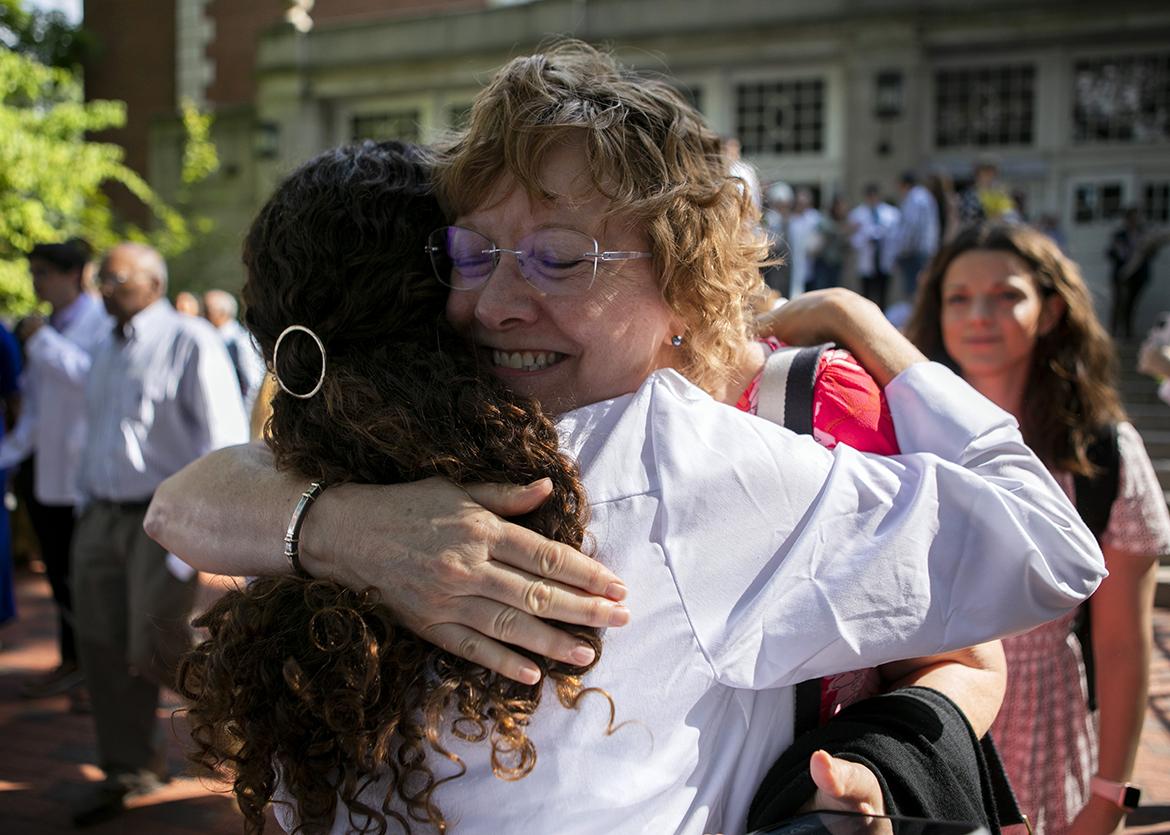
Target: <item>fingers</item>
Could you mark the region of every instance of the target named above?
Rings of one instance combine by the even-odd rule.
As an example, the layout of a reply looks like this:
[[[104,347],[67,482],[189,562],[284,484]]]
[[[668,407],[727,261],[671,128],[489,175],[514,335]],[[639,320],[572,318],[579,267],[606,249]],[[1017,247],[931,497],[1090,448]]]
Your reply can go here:
[[[445,623],[423,629],[420,636],[453,654],[484,667],[506,677],[525,684],[536,684],[540,679],[540,671],[532,661],[480,633],[459,624]]]
[[[461,622],[491,639],[520,647],[537,655],[576,666],[587,666],[595,660],[595,652],[592,647],[570,634],[518,609],[480,598],[474,598],[465,602],[461,611]]]
[[[491,544],[490,555],[493,559],[517,568],[534,576],[546,579],[591,595],[597,595],[613,601],[624,600],[628,589],[615,574],[599,562],[562,543],[550,540],[526,528],[504,522],[497,530],[495,542]],[[577,619],[563,617],[555,613],[540,613],[544,616],[575,623],[585,623]],[[618,625],[593,623],[589,625]]]
[[[621,603],[584,592],[579,589],[535,575],[498,561],[482,565],[476,596],[498,602],[543,619],[599,628],[624,626],[630,619],[629,610]]]
[[[471,498],[486,509],[500,516],[516,516],[533,511],[538,507],[552,494],[552,481],[547,478],[543,478],[526,485],[518,485],[490,483],[468,485],[463,488]]]
[[[884,803],[880,785],[872,771],[861,764],[833,757],[821,749],[810,757],[810,774],[818,788],[817,799],[818,807],[880,815],[884,813]]]

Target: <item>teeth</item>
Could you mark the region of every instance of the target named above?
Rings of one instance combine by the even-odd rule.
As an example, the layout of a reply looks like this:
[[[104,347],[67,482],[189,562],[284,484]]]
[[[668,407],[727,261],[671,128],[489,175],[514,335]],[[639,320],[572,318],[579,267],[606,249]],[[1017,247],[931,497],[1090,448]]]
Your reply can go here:
[[[532,371],[540,370],[548,367],[563,359],[564,355],[556,352],[535,352],[531,351],[515,352],[507,352],[494,349],[492,353],[493,362],[496,366],[519,370]]]

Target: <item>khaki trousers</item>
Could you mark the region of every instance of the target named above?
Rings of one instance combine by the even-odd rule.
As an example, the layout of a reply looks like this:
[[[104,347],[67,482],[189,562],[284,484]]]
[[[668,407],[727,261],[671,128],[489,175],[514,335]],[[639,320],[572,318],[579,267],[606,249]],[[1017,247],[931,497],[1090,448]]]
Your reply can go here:
[[[145,535],[143,524],[147,504],[95,501],[81,515],[74,535],[72,560],[75,625],[79,658],[90,691],[97,736],[99,763],[109,778],[149,769],[165,777],[165,735],[156,717],[160,686],[172,686],[179,659],[192,643],[189,622],[197,585],[197,576],[181,581],[166,566],[166,550]]]

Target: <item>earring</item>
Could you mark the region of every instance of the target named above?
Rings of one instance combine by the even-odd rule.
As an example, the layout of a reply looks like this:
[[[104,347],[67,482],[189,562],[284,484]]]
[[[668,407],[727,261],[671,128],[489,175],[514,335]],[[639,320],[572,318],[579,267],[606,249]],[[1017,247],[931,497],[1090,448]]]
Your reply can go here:
[[[676,348],[680,347],[683,343],[684,339],[682,335],[674,335],[671,339],[671,345]]]

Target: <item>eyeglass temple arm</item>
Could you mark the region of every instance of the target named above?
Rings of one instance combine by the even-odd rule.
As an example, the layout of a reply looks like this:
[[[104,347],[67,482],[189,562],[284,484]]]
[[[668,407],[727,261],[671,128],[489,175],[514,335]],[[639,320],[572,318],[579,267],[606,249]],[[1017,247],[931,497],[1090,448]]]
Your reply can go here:
[[[590,253],[589,255],[603,261],[609,261],[632,260],[652,257],[652,253],[648,252],[630,251],[607,251],[594,254]]]

